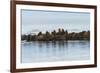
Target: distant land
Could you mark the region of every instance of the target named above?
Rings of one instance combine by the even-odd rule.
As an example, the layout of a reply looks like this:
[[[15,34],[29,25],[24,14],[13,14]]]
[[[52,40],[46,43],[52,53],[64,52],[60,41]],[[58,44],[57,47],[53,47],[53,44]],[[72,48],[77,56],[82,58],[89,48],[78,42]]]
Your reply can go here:
[[[40,32],[42,31],[38,32],[38,34],[25,34],[21,35],[21,40],[24,41],[24,40],[29,41],[62,41],[66,40],[64,41],[73,40],[90,40],[90,31],[86,31],[76,32],[71,32],[69,33],[68,31],[61,28],[59,28],[58,31],[52,30],[54,31],[50,32],[46,31],[45,33]]]

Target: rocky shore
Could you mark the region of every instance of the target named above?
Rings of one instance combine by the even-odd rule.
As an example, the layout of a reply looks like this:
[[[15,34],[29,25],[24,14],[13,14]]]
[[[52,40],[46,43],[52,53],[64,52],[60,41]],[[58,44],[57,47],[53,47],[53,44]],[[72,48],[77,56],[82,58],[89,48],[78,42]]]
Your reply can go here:
[[[51,32],[46,31],[45,33],[40,32],[36,35],[30,34],[24,35],[26,34],[22,35],[21,34],[21,38],[22,42],[23,40],[30,41],[58,41],[67,40],[65,41],[70,40],[90,40],[90,31],[84,31],[76,33],[77,32],[72,32],[68,33],[67,29],[66,31],[63,29],[58,29],[58,31],[55,31],[55,30]]]

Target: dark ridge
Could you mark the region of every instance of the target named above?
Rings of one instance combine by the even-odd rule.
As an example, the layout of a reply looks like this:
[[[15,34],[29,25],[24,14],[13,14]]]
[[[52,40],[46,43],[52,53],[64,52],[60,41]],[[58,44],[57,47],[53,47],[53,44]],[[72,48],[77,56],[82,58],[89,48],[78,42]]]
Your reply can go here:
[[[70,40],[90,40],[90,31],[86,31],[78,32],[79,33],[74,32],[68,33],[67,29],[66,32],[64,29],[60,29],[59,27],[58,32],[54,30],[55,31],[50,32],[46,31],[45,33],[40,32],[36,35],[29,34],[27,35],[23,34],[25,35],[21,35],[21,40],[24,41],[22,40],[31,41],[58,41],[67,40],[65,41]]]

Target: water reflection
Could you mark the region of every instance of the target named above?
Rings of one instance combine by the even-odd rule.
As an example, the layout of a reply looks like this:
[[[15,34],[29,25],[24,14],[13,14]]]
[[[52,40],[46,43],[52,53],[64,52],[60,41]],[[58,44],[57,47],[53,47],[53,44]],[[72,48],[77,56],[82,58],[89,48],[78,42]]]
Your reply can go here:
[[[22,61],[23,63],[30,62],[41,62],[56,61],[71,60],[84,60],[89,59],[90,53],[90,48],[89,43],[91,42],[87,41],[36,41],[32,42],[26,42],[22,43]]]
[[[51,45],[53,49],[54,48],[57,48],[55,47],[62,48],[67,47],[68,46],[68,42],[66,41],[36,41],[32,42],[35,47],[35,45],[36,43],[39,48],[40,46],[40,48],[45,46],[46,48],[50,48]]]

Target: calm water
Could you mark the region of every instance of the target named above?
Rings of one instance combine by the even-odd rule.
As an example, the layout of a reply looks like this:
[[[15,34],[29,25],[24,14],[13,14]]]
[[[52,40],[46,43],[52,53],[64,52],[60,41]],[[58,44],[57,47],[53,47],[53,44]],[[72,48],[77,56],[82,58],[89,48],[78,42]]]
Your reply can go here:
[[[57,61],[65,61],[63,60],[67,61],[71,60],[69,61],[78,60],[88,60],[90,57],[90,42],[88,41],[61,41],[51,42],[53,41],[45,42],[40,42],[36,41],[38,42],[34,41],[36,42],[22,42],[22,50],[21,48],[22,56],[22,63],[42,62],[46,62]]]

